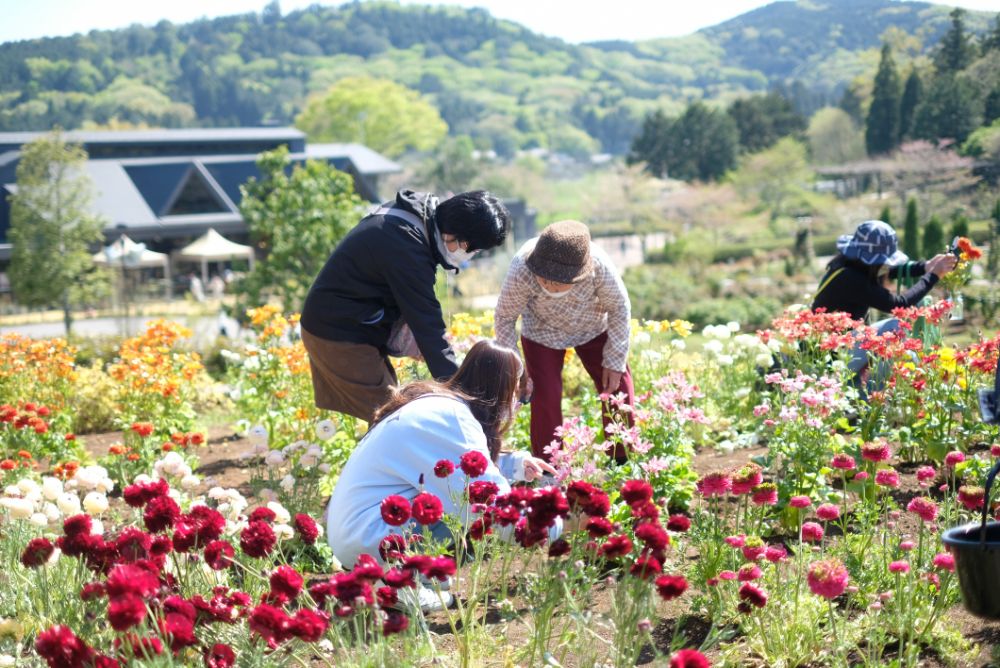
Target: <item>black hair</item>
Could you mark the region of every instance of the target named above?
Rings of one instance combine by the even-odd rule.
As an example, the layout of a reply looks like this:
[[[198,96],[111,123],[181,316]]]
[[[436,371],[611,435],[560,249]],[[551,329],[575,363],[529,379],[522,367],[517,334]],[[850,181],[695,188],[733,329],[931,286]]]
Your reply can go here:
[[[879,283],[879,274],[882,264],[867,264],[857,259],[847,257],[841,253],[837,253],[830,261],[827,266],[828,271],[832,271],[844,267],[854,268],[864,274],[872,283]]]
[[[485,250],[500,246],[504,241],[510,228],[510,214],[500,200],[487,191],[471,191],[461,193],[439,203],[435,215],[439,232],[455,236],[460,241],[466,242],[468,251]]]

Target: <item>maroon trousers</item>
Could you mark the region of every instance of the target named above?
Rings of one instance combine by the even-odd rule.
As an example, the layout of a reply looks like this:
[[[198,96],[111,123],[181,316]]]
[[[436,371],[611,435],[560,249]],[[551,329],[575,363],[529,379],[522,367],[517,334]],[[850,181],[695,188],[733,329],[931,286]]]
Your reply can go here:
[[[534,456],[548,459],[543,449],[553,441],[555,431],[563,422],[561,403],[563,390],[562,373],[566,350],[546,347],[522,336],[521,341],[527,371],[533,382],[533,395],[531,401],[530,430],[532,452]],[[600,393],[603,368],[603,349],[607,339],[607,331],[593,339],[574,348],[584,367]],[[630,369],[627,365],[616,393],[624,393],[630,406],[634,405],[634,388]],[[607,402],[602,402],[602,418],[605,431],[612,418],[611,409]],[[620,460],[626,456],[624,447],[619,444],[609,454]],[[635,423],[631,413],[617,415],[619,421],[624,421],[630,427]]]

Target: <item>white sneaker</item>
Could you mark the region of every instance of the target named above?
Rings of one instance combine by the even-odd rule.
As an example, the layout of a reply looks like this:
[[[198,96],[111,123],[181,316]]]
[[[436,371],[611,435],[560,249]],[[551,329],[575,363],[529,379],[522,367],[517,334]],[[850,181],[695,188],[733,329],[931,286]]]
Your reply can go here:
[[[433,591],[436,585],[437,588],[443,591],[450,591],[454,581],[453,576],[448,576],[445,580],[441,581],[434,578],[428,578],[420,574],[420,583]]]
[[[444,590],[437,592],[427,587],[420,585],[415,588],[403,588],[398,590],[398,607],[405,612],[419,608],[422,612],[426,613],[439,611],[452,606],[454,602],[454,598],[450,592]]]

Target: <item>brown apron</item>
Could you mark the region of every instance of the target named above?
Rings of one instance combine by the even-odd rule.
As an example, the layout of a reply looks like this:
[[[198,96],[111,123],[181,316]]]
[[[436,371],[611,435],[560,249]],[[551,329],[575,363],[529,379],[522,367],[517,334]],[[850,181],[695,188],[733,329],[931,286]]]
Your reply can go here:
[[[300,337],[309,356],[316,407],[348,414],[370,422],[376,410],[389,399],[391,386],[397,385],[397,377],[387,357],[380,354],[376,347],[365,344],[332,341],[315,336],[302,328]]]

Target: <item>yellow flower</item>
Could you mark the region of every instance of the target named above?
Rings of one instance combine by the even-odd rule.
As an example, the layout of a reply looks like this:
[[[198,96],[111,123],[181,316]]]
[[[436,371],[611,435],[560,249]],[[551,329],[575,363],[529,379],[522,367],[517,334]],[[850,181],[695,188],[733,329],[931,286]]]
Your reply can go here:
[[[677,319],[671,322],[670,324],[673,330],[681,337],[686,337],[690,335],[694,325],[689,321]]]

